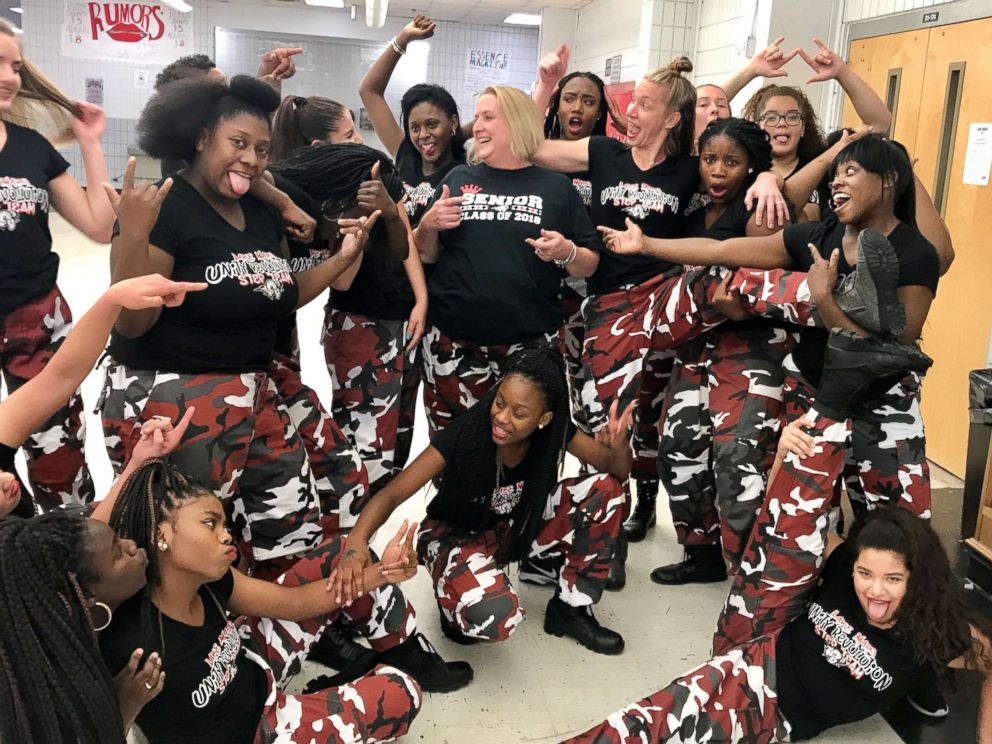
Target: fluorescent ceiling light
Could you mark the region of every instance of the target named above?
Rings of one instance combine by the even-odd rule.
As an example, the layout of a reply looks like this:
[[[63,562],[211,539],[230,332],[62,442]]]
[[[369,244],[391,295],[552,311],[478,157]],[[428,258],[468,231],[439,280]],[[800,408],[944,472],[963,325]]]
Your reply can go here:
[[[517,25],[538,26],[541,24],[541,18],[540,14],[532,14],[516,12],[506,17],[503,22],[505,24]]]
[[[388,9],[389,0],[366,0],[366,25],[371,28],[382,28],[386,20]]]
[[[11,10],[9,11],[20,14],[24,12],[23,11],[21,7],[13,7],[9,9]]]
[[[312,6],[335,8],[344,8],[344,0],[304,0],[305,4]]]
[[[186,13],[190,12],[193,10],[192,6],[182,0],[161,0],[162,4],[170,8],[179,12]]]

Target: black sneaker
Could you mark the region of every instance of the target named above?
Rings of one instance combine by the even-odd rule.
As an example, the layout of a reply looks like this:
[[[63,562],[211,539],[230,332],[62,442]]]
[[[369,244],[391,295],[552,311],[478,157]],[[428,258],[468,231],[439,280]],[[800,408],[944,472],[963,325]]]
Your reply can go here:
[[[563,563],[563,555],[554,553],[537,556],[529,556],[522,559],[519,564],[518,577],[521,582],[534,586],[545,587],[553,587],[557,585],[559,576]]]
[[[814,409],[835,420],[847,419],[855,402],[863,395],[870,384],[882,378],[905,372],[925,372],[934,362],[916,346],[876,336],[862,337],[852,332],[833,329],[829,337],[825,354],[822,378],[815,396]]]
[[[703,546],[686,546],[683,561],[659,567],[651,572],[650,577],[653,582],[664,585],[682,585],[694,583],[713,583],[725,581],[727,577],[726,563],[720,545],[705,545]]]
[[[625,534],[622,530],[618,536],[613,557],[610,564],[605,589],[609,591],[620,591],[625,587],[626,581],[626,562],[628,555],[628,541]]]
[[[425,692],[450,692],[461,688],[470,683],[474,675],[473,669],[467,661],[445,662],[432,645],[421,633],[416,633],[398,646],[379,653],[379,662],[397,668],[413,677]]]
[[[354,681],[373,669],[377,663],[377,657],[375,652],[346,635],[335,621],[329,625],[319,639],[309,650],[308,659],[339,672],[334,678],[337,684]]]
[[[867,330],[876,333],[898,337],[905,331],[905,310],[898,298],[899,263],[896,251],[886,237],[874,229],[864,229],[858,236],[858,261],[856,271],[848,275],[843,282],[832,294],[840,309],[851,319]]]
[[[549,601],[546,609],[544,631],[556,637],[570,637],[586,648],[605,655],[619,655],[624,649],[624,639],[620,634],[602,626],[595,617],[591,607],[572,607],[556,596]]]

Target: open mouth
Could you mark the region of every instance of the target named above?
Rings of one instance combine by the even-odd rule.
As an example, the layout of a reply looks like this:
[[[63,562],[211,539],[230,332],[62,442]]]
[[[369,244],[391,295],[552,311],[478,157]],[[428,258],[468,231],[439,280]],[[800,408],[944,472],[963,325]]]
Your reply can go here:
[[[629,140],[637,137],[641,130],[639,126],[635,124],[628,122],[628,127],[627,136]]]
[[[429,159],[435,157],[437,153],[437,144],[432,142],[430,143],[421,144],[421,152],[424,157]]]
[[[567,128],[570,134],[576,135],[581,132],[583,125],[583,121],[582,117],[573,114],[567,121]]]
[[[839,213],[851,200],[850,195],[844,192],[836,192],[832,194],[833,208],[835,213]]]
[[[772,137],[772,142],[783,146],[788,144],[790,140],[790,136],[787,134],[777,134]]]
[[[498,425],[494,423],[491,428],[492,438],[496,441],[504,441],[510,437],[510,433]]]
[[[711,184],[709,188],[709,194],[712,199],[717,200],[722,200],[726,195],[728,191],[727,187],[724,185]]]
[[[252,177],[248,174],[236,171],[228,171],[228,179],[232,190],[239,196],[246,194],[250,189]]]
[[[885,620],[892,602],[877,600],[871,598],[867,598],[867,613],[871,619],[876,621]]]

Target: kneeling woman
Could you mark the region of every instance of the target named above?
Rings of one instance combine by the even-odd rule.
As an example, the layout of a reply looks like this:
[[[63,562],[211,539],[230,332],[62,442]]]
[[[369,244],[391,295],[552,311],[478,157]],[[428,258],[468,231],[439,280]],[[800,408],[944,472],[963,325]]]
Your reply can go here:
[[[150,742],[299,742],[388,741],[405,733],[421,705],[421,690],[412,667],[422,665],[429,654],[422,649],[411,608],[392,581],[404,581],[417,573],[412,544],[413,529],[405,523],[383,553],[382,560],[365,568],[364,594],[343,608],[327,590],[326,581],[339,555],[340,539],[328,540],[302,558],[274,583],[248,577],[230,566],[235,553],[231,534],[226,530],[223,506],[213,492],[186,479],[173,465],[154,459],[138,470],[120,491],[109,521],[122,540],[132,540],[148,556],[147,589],[120,606],[100,640],[102,654],[112,674],[124,667],[135,647],[159,654],[168,681],[161,693],[141,710],[136,721]],[[301,695],[286,695],[282,689],[329,624],[343,611],[370,640],[384,664],[351,684]]]
[[[569,418],[568,396],[560,353],[543,346],[527,348],[506,358],[502,379],[482,400],[444,429],[421,455],[368,503],[350,536],[348,548],[334,581],[339,600],[347,602],[355,589],[365,591],[361,580],[371,561],[367,541],[397,507],[435,477],[441,486],[429,505],[419,540],[419,557],[431,573],[445,634],[460,643],[505,641],[525,617],[505,570],[508,563],[527,557],[557,556],[563,561],[555,595],[548,603],[544,628],[553,635],[569,636],[597,653],[619,654],[625,645],[620,635],[599,625],[591,610],[602,594],[621,522],[622,480],[627,479],[632,461],[627,429],[631,411],[618,418],[615,406],[599,442],[577,431]],[[597,472],[586,476],[559,480],[560,467],[566,450]]]

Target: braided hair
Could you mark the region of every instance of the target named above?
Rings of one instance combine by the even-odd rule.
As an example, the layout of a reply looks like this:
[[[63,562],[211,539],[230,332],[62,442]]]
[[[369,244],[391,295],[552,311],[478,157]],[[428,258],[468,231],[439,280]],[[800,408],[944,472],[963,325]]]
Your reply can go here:
[[[609,114],[609,107],[603,80],[591,72],[576,71],[568,74],[560,80],[550,100],[544,124],[544,134],[547,139],[557,140],[562,138],[561,125],[559,118],[560,100],[562,91],[568,82],[578,77],[582,77],[591,81],[596,87],[600,96],[599,114],[590,135],[606,135],[606,127]]]
[[[280,97],[269,85],[255,78],[244,75],[235,76],[228,82],[201,75],[176,80],[162,86],[147,103],[137,121],[138,144],[146,153],[155,158],[180,160],[191,162],[195,159],[197,142],[204,130],[212,130],[220,120],[246,113],[264,120],[268,126],[269,116],[279,106]]]
[[[496,551],[495,560],[501,564],[521,559],[540,530],[543,512],[549,495],[557,483],[565,452],[571,422],[563,359],[559,351],[542,342],[522,349],[505,360],[499,382],[476,404],[462,415],[466,418],[440,482],[437,500],[444,505],[445,512],[454,514],[457,521],[464,521],[469,501],[464,495],[484,492],[486,508],[479,531],[487,529],[492,515],[492,473],[496,468],[498,484],[499,470],[496,445],[491,437],[491,409],[502,382],[512,376],[518,376],[536,386],[544,396],[546,410],[553,413],[551,424],[530,434],[526,461],[528,465],[521,498],[512,515],[512,530]]]
[[[85,591],[98,578],[87,574],[87,520],[78,514],[58,510],[32,519],[7,518],[0,525],[0,628],[0,741],[22,744],[47,744],[60,741],[75,741],[81,744],[103,744],[124,740],[124,727],[112,681],[97,648],[93,624],[87,608]]]
[[[710,140],[719,136],[727,136],[747,154],[749,169],[743,187],[747,188],[752,185],[759,174],[770,169],[772,165],[772,153],[769,135],[754,122],[742,118],[731,117],[715,120],[709,124],[699,137],[699,147],[700,153]]]
[[[319,203],[327,199],[346,199],[355,195],[362,181],[369,180],[372,164],[380,162],[379,175],[392,199],[397,202],[405,193],[403,183],[390,159],[378,150],[354,143],[343,143],[335,144],[320,143],[295,149],[279,161],[270,165],[270,171],[290,181]]]
[[[212,492],[184,474],[170,462],[160,459],[150,459],[139,468],[123,483],[108,522],[121,539],[130,539],[146,551],[148,561],[146,592],[161,585],[161,575],[157,546],[159,525],[169,520],[184,501],[200,497]]]

